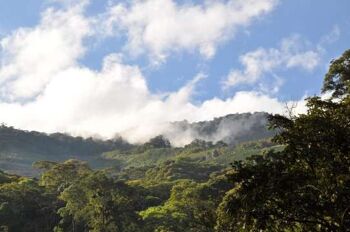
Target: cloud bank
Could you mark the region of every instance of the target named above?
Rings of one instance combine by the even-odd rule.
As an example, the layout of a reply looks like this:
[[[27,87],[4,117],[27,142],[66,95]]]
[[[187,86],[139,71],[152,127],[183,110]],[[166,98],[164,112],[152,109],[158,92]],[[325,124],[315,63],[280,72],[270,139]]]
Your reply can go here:
[[[134,0],[126,4],[122,3],[114,5],[103,17],[105,19],[104,24],[106,34],[112,35],[126,32],[127,42],[125,48],[128,52],[136,56],[141,54],[148,53],[154,63],[164,62],[170,53],[177,52],[188,51],[190,52],[197,51],[205,58],[210,58],[214,56],[218,46],[223,42],[232,38],[240,27],[249,25],[255,19],[273,10],[277,4],[278,0],[252,0],[206,1],[202,4],[180,4],[173,0],[150,0],[142,1]]]
[[[257,92],[238,92],[226,99],[213,98],[198,104],[191,103],[197,81],[204,77],[200,74],[177,91],[165,94],[156,94],[151,92],[147,85],[147,80],[138,66],[125,64],[120,53],[111,53],[104,58],[102,68],[96,71],[79,63],[89,48],[85,42],[88,38],[98,35],[100,32],[95,31],[96,23],[102,16],[91,18],[84,16],[85,4],[72,4],[76,1],[63,1],[70,6],[62,9],[52,8],[46,9],[39,24],[32,28],[20,28],[0,40],[0,121],[18,128],[48,132],[64,132],[85,136],[98,135],[109,139],[118,134],[132,142],[143,142],[154,136],[169,131],[169,122],[186,119],[191,122],[210,119],[231,113],[265,111],[276,113],[284,113],[284,104],[277,99]],[[151,0],[147,1],[134,1],[127,5],[116,5],[107,13],[103,14],[114,27],[114,18],[119,10],[125,18],[121,25],[128,35],[127,49],[147,51],[161,60],[174,50],[197,50],[206,57],[212,56],[221,40],[232,37],[238,26],[249,24],[252,18],[270,10],[276,2],[271,0],[253,1],[229,1],[207,2],[202,5],[179,5],[169,0]],[[290,65],[299,65],[297,56],[289,60]],[[159,16],[155,16],[154,11],[159,9],[161,3],[163,7]],[[166,33],[168,27],[174,28],[174,32]],[[304,110],[301,103],[299,111]],[[204,33],[209,36],[201,38]],[[205,29],[199,27],[206,24]],[[189,19],[193,14],[195,19]]]

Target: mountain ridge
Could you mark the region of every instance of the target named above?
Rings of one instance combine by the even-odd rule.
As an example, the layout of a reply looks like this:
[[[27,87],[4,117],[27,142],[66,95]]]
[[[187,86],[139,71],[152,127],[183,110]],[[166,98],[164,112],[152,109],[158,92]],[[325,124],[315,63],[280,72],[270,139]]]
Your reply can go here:
[[[35,171],[31,167],[33,163],[40,160],[57,161],[63,161],[69,159],[75,159],[86,160],[94,167],[104,167],[110,164],[110,160],[104,158],[103,154],[107,152],[117,151],[118,155],[127,153],[140,154],[144,152],[145,157],[161,155],[158,150],[147,151],[147,149],[154,148],[158,148],[159,144],[152,144],[159,142],[157,139],[152,139],[148,142],[144,144],[131,144],[120,137],[108,140],[104,140],[91,137],[87,138],[79,137],[75,137],[68,134],[58,133],[48,134],[35,131],[26,131],[3,125],[0,126],[0,168],[11,173],[18,173],[24,175],[35,175]],[[197,140],[212,143],[222,142],[230,146],[234,146],[240,143],[258,140],[268,138],[272,136],[273,132],[267,130],[267,113],[259,112],[256,113],[232,114],[206,121],[191,123],[185,121],[175,122],[171,123],[171,128],[170,133],[162,135],[165,139],[172,141],[176,136],[186,138],[192,142]],[[168,141],[159,141],[166,147],[174,147]]]

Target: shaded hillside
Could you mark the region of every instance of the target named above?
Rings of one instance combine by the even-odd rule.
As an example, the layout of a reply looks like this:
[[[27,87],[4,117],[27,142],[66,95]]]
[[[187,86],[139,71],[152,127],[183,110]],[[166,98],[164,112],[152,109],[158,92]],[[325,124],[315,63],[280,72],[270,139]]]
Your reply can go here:
[[[33,162],[40,160],[44,160],[61,161],[70,158],[79,158],[85,160],[89,160],[104,152],[116,149],[128,149],[132,146],[121,139],[109,140],[105,141],[92,138],[85,139],[81,137],[75,137],[60,133],[50,134],[41,133],[33,131],[25,131],[16,129],[2,125],[0,128],[0,169],[9,170],[7,171],[25,174],[31,174],[30,168]]]

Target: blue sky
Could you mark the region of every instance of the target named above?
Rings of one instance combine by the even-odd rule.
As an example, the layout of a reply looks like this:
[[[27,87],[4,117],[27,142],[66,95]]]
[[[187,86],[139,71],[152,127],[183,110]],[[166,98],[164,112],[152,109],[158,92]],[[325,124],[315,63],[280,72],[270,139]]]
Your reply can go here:
[[[97,134],[108,137],[118,132],[134,141],[150,137],[152,133],[144,132],[143,122],[133,115],[138,115],[151,125],[162,122],[186,119],[193,121],[204,120],[230,113],[250,111],[264,111],[281,114],[284,102],[299,101],[301,113],[304,97],[320,93],[323,77],[330,61],[347,49],[350,39],[350,18],[348,11],[350,4],[349,0],[272,0],[244,1],[240,0],[202,1],[149,0],[141,1],[64,0],[38,1],[13,0],[0,2],[0,109],[7,112],[0,120],[17,127],[52,132],[61,131],[79,134]],[[87,91],[91,91],[92,86],[98,86],[94,98]],[[124,121],[114,127],[107,126],[114,121]],[[164,129],[155,124],[153,130],[160,132]],[[128,105],[121,104],[126,99],[132,99]],[[26,115],[26,117],[13,116],[14,114]],[[48,117],[53,119],[51,123],[46,122]],[[70,94],[70,89],[79,91]],[[106,121],[105,125],[95,121]],[[66,92],[66,98],[59,94]],[[45,65],[42,72],[37,70]],[[141,133],[131,133],[135,129]],[[64,118],[54,117],[58,114]]]

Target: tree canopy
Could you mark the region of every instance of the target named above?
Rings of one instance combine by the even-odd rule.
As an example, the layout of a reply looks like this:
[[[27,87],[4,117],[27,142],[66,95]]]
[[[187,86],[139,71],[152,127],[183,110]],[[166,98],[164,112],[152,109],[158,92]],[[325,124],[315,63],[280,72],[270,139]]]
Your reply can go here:
[[[324,100],[319,97],[309,98],[307,102],[308,111],[304,114],[289,118],[279,115],[270,116],[271,127],[281,132],[273,140],[285,147],[282,151],[270,151],[262,156],[254,156],[245,161],[236,161],[232,165],[235,172],[230,176],[231,181],[235,183],[235,188],[228,192],[219,208],[220,217],[218,224],[219,231],[256,231],[260,230],[269,231],[350,231],[350,115],[349,62],[349,50],[338,59],[332,62],[330,69],[326,76],[324,90],[333,91],[333,98]]]
[[[332,96],[336,98],[342,97],[347,95],[349,94],[350,86],[350,49],[344,52],[342,56],[332,61],[328,72],[325,77],[324,83],[322,91],[325,92],[329,91],[332,92]]]

